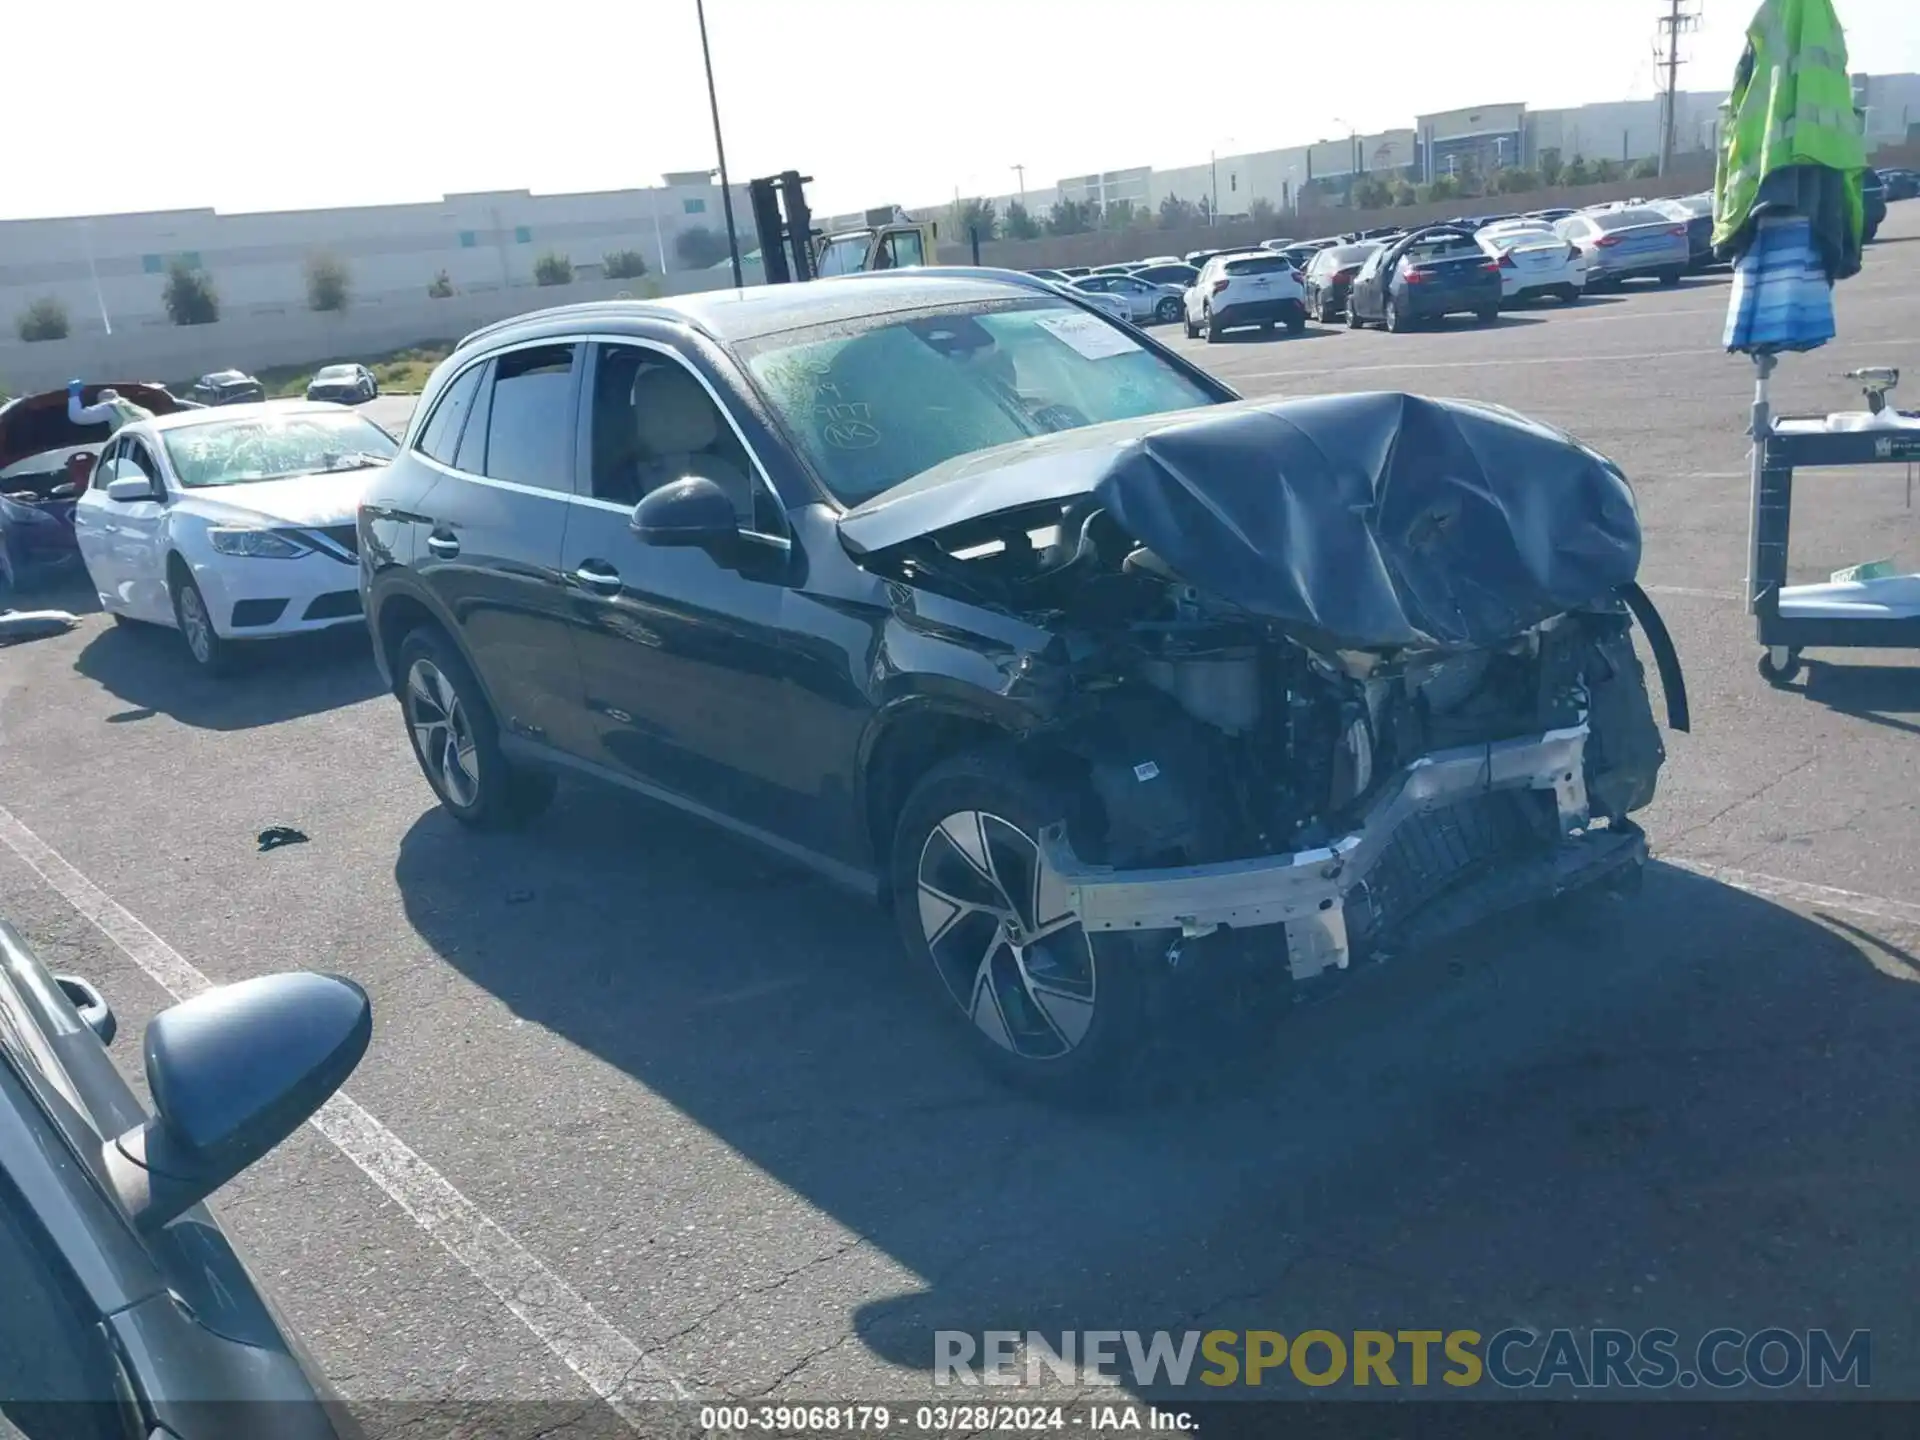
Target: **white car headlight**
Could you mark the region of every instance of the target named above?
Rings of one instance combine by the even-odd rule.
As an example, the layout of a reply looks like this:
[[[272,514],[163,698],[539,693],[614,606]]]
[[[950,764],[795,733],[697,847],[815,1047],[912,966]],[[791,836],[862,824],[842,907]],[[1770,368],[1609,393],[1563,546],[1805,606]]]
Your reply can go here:
[[[216,552],[227,555],[254,558],[291,559],[308,553],[310,548],[276,531],[254,528],[212,528],[207,531],[207,540]]]

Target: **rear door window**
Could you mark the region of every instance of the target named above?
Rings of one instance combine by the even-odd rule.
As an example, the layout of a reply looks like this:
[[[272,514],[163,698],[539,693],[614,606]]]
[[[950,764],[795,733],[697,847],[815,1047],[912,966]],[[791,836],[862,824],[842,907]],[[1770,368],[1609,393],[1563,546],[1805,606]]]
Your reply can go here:
[[[495,358],[487,428],[486,475],[490,478],[557,492],[570,492],[571,444],[574,430],[573,373],[578,346],[554,345],[512,351]]]

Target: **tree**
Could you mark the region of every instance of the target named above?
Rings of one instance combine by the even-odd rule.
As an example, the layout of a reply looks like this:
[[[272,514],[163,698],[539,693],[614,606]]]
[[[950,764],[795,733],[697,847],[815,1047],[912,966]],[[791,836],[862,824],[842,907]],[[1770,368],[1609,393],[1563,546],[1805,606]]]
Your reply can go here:
[[[728,259],[731,254],[724,238],[705,226],[694,226],[680,232],[674,238],[674,249],[676,256],[687,269],[711,268]]]
[[[1538,162],[1538,173],[1545,187],[1552,188],[1558,186],[1562,180],[1563,164],[1561,152],[1558,147],[1547,147],[1540,151]]]
[[[16,319],[16,330],[21,342],[30,343],[66,339],[70,332],[70,324],[67,310],[56,298],[46,297],[33,302]]]
[[[1372,176],[1362,176],[1355,180],[1351,190],[1351,203],[1354,208],[1360,210],[1371,210],[1385,208],[1394,203],[1391,187],[1388,182]]]
[[[1098,216],[1092,203],[1062,197],[1051,206],[1046,223],[1047,232],[1052,235],[1074,235],[1088,233],[1095,228]]]
[[[1276,206],[1268,199],[1262,197],[1254,199],[1249,208],[1249,218],[1263,226],[1271,226],[1277,215]]]
[[[182,257],[169,262],[162,300],[171,322],[180,326],[216,323],[219,317],[219,299],[210,278],[205,272],[192,266]]]
[[[603,273],[607,278],[622,279],[644,277],[648,272],[648,266],[644,256],[639,250],[626,249],[606,253],[603,257]]]
[[[996,208],[991,200],[973,198],[957,202],[951,209],[952,227],[957,241],[966,242],[977,229],[979,241],[986,242],[996,238],[1000,226]]]
[[[1443,174],[1436,177],[1427,188],[1429,199],[1435,201],[1451,200],[1461,197],[1464,192],[1456,175]]]
[[[1409,207],[1418,203],[1419,196],[1417,187],[1403,176],[1395,176],[1390,185],[1391,203],[1397,207]]]
[[[1133,224],[1135,217],[1133,203],[1129,200],[1121,199],[1109,203],[1101,218],[1102,228],[1111,231],[1124,231]]]
[[[1213,216],[1213,205],[1210,197],[1203,194],[1197,204],[1197,217],[1201,224],[1210,224]]]
[[[1532,170],[1520,167],[1508,167],[1497,172],[1495,178],[1495,189],[1500,194],[1517,194],[1537,190],[1540,185],[1540,177]]]
[[[1629,173],[1629,179],[1648,179],[1657,178],[1659,174],[1659,161],[1654,158],[1644,158],[1634,163]]]
[[[1587,163],[1581,155],[1575,154],[1561,169],[1559,179],[1561,185],[1571,187],[1583,186],[1594,182]]]
[[[320,253],[309,257],[306,268],[307,291],[310,308],[318,312],[341,312],[347,308],[349,296],[349,273],[344,263],[329,253]]]
[[[1199,211],[1193,203],[1169,192],[1161,201],[1158,210],[1160,228],[1169,230],[1190,228],[1197,222]]]
[[[1593,162],[1592,168],[1592,183],[1613,183],[1621,178],[1621,164],[1607,157]]]
[[[1022,201],[1011,201],[1001,227],[1004,238],[1015,240],[1029,240],[1039,238],[1043,232],[1042,224],[1033,217]]]
[[[549,250],[538,257],[533,267],[534,277],[538,286],[557,286],[571,284],[574,278],[574,268],[568,255]]]
[[[455,291],[447,271],[441,268],[427,287],[428,298],[439,299],[450,298]]]

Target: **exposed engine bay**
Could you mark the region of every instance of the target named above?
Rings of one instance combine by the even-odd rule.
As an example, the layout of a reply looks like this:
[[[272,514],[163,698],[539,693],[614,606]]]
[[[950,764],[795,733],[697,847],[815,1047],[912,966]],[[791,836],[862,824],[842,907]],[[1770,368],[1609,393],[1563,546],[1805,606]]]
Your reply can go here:
[[[1073,494],[971,516],[899,539],[861,562],[907,586],[1020,617],[1064,640],[1067,699],[1031,740],[1076,769],[1097,804],[1042,840],[1088,929],[1175,929],[1189,939],[1231,928],[1284,924],[1295,978],[1347,964],[1350,953],[1639,868],[1646,842],[1628,817],[1651,802],[1665,753],[1631,632],[1638,617],[1662,670],[1672,724],[1686,729],[1684,688],[1663,625],[1634,584],[1639,532],[1622,477],[1589,451],[1575,453],[1583,506],[1613,523],[1570,527],[1579,555],[1527,553],[1536,530],[1496,504],[1502,526],[1462,523],[1455,476],[1422,494],[1393,496],[1405,520],[1383,535],[1378,504],[1353,544],[1351,515],[1273,501],[1290,476],[1224,483],[1192,464],[1211,436],[1174,463],[1144,441],[1155,466],[1100,456],[1101,478]],[[1258,536],[1277,510],[1293,538],[1284,549]],[[1523,439],[1566,455],[1565,438],[1528,428]],[[1479,563],[1438,553],[1463,542]],[[1185,551],[1178,569],[1161,548]]]

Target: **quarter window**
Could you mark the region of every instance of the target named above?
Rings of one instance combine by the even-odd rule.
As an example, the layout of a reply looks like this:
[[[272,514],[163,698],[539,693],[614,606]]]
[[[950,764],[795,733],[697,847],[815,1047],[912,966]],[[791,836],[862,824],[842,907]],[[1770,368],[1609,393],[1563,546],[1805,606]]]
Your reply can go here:
[[[921,234],[916,231],[899,231],[886,237],[886,249],[889,259],[889,264],[891,268],[923,266],[925,262]]]
[[[459,376],[443,394],[416,444],[420,452],[443,464],[453,465],[463,426],[479,385],[484,366],[475,365]]]
[[[508,352],[496,359],[487,422],[486,476],[492,478],[554,491],[570,491],[568,472],[569,440],[572,428],[572,370],[575,347],[561,344]]]

